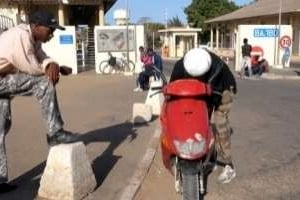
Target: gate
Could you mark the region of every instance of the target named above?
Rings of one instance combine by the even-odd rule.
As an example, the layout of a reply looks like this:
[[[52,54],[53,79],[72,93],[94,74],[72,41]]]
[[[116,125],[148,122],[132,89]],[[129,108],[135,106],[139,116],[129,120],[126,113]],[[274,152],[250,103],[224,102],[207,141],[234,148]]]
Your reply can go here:
[[[76,43],[77,49],[76,48],[77,54],[77,62],[79,71],[84,71],[92,69],[96,68],[95,67],[95,53],[94,34],[94,29],[91,27],[86,26],[88,25],[83,25],[78,27],[76,31],[77,33],[77,39]]]
[[[1,33],[6,30],[14,26],[14,23],[12,19],[6,16],[2,15],[0,15],[0,33]]]

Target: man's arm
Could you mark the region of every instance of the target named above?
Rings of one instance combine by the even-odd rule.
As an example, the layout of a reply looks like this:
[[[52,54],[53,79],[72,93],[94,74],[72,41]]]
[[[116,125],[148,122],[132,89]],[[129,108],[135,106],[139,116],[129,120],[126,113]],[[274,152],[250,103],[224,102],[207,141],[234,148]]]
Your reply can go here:
[[[46,54],[43,50],[41,46],[41,43],[37,43],[35,48],[36,56],[37,59],[39,63],[41,63],[42,68],[45,70],[47,66],[51,63],[56,63],[53,59],[46,55]]]
[[[181,59],[177,61],[174,66],[170,77],[170,81],[168,82],[172,82],[176,80],[183,79],[185,76],[185,72],[184,68],[183,59]]]

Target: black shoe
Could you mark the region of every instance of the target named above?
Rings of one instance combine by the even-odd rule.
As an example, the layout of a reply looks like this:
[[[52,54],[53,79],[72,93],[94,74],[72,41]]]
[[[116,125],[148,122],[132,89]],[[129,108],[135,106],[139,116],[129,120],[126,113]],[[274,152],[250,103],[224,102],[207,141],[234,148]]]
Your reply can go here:
[[[16,187],[18,186],[10,184],[6,183],[1,183],[0,186],[0,194],[6,193],[14,190],[18,188]]]
[[[75,134],[65,130],[61,129],[53,135],[51,136],[47,135],[47,142],[49,146],[52,146],[60,144],[65,144],[72,143],[78,141],[78,134]]]

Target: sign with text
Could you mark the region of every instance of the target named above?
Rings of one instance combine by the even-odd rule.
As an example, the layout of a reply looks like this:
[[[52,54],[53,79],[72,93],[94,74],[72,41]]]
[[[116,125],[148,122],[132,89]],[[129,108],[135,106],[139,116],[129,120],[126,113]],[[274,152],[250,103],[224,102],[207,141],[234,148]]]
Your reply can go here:
[[[60,35],[59,38],[60,44],[73,44],[73,36],[71,35]]]
[[[280,33],[279,34],[279,29],[273,28],[255,28],[253,32],[254,32],[254,37],[279,37]]]
[[[288,67],[289,65],[290,55],[292,55],[292,37],[293,33],[292,26],[283,24],[279,26],[278,24],[252,24],[246,25],[239,25],[238,27],[236,43],[236,56],[235,60],[236,66],[235,66],[237,71],[241,70],[242,64],[242,52],[243,40],[246,38],[249,44],[253,47],[252,49],[251,56],[255,56],[257,55],[261,56],[268,61],[269,65],[277,68]]]

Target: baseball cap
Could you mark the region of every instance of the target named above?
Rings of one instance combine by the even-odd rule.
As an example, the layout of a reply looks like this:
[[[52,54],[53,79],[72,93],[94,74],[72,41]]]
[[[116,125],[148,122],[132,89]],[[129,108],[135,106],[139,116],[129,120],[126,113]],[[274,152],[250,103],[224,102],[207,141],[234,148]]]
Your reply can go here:
[[[65,30],[65,28],[59,25],[57,21],[51,13],[47,11],[43,10],[39,10],[30,15],[29,19],[29,23],[37,24],[45,26],[50,28],[55,29]]]
[[[207,72],[208,72],[211,66],[212,60],[211,56],[210,55],[205,49],[201,48],[195,48],[190,50],[185,54],[184,59],[184,67],[187,73],[192,76],[194,77],[203,75]]]

